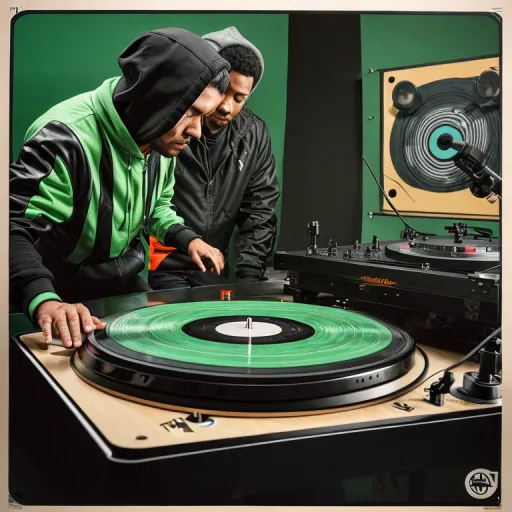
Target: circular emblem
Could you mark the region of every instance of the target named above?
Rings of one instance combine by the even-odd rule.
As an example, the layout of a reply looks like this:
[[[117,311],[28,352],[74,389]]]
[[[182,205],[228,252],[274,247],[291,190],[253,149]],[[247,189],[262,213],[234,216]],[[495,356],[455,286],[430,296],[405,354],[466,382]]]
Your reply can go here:
[[[467,491],[469,495],[476,499],[486,499],[492,496],[496,492],[498,485],[498,472],[494,472],[484,469],[475,469],[466,476],[465,485]]]

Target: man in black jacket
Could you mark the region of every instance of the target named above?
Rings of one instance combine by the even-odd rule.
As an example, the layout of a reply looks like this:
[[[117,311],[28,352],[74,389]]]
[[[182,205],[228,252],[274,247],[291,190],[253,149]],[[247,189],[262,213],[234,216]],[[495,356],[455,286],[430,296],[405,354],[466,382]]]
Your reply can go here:
[[[266,262],[275,244],[277,225],[275,209],[280,192],[275,170],[275,159],[272,153],[270,135],[266,124],[244,105],[263,77],[264,63],[261,53],[232,26],[224,30],[203,36],[231,66],[230,83],[224,99],[213,114],[205,118],[201,139],[192,141],[179,155],[175,173],[176,183],[173,203],[179,216],[208,243],[222,251],[226,262],[228,258],[229,244],[236,225],[240,229],[235,266],[237,280],[256,281],[263,279],[266,268]],[[228,264],[220,277],[212,273],[199,273],[188,256],[150,238],[149,283],[153,289],[169,289],[222,283],[228,280]]]

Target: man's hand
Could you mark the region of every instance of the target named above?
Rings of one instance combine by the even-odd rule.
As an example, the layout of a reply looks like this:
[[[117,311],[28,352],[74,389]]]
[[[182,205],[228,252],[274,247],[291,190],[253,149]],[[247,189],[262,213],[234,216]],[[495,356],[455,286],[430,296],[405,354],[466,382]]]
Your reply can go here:
[[[97,329],[104,329],[106,325],[96,317],[92,316],[87,308],[81,304],[72,304],[62,303],[58,301],[45,301],[36,309],[36,318],[39,325],[45,335],[45,342],[49,345],[52,341],[52,327],[56,328],[65,347],[69,347],[73,346],[76,348],[80,346],[82,338],[81,333],[81,326],[85,333],[89,333]]]
[[[214,269],[219,277],[221,272],[224,268],[224,259],[222,253],[217,249],[207,244],[197,237],[189,243],[188,252],[192,259],[203,272],[207,272],[201,258],[209,258],[214,266],[210,269],[213,274]]]

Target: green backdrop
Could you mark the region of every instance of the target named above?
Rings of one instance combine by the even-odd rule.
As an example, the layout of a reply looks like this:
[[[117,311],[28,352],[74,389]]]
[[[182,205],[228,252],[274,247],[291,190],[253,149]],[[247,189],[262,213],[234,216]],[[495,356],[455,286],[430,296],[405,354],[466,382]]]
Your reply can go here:
[[[169,26],[177,26],[201,35],[233,25],[262,52],[265,60],[265,70],[263,78],[253,96],[249,99],[248,106],[267,123],[271,135],[278,179],[282,184],[282,175],[286,110],[288,37],[288,15],[282,14],[101,14],[75,13],[70,14],[38,13],[29,13],[17,19],[14,26],[12,155],[15,159],[21,147],[26,130],[35,119],[56,103],[80,93],[94,89],[109,77],[120,75],[117,59],[122,50],[134,39],[146,31]],[[235,257],[234,242],[230,252],[230,261]],[[281,199],[277,206],[277,214],[280,219]]]
[[[380,69],[402,67],[467,58],[481,57],[499,53],[500,48],[499,35],[499,26],[496,20],[487,15],[431,15],[427,14],[409,15],[379,15],[361,15],[361,48],[363,103],[363,154],[369,162],[377,176],[380,176],[380,154],[381,150],[380,127],[381,110],[380,103],[380,76],[378,72],[370,73],[369,68]],[[362,162],[363,184],[362,216],[362,241],[369,242],[375,233],[382,240],[397,238],[403,225],[398,217],[380,216],[369,217],[367,212],[380,212],[380,191],[366,166]],[[404,218],[416,229],[421,231],[442,234],[447,220],[412,217]],[[490,227],[498,233],[500,223],[489,221],[478,221],[479,226]],[[462,221],[459,219],[450,219],[449,222]],[[375,117],[371,120],[367,119],[371,116]]]
[[[97,87],[105,78],[118,75],[117,57],[129,42],[146,30],[174,25],[202,34],[234,25],[261,50],[265,58],[265,76],[248,105],[266,121],[271,132],[279,179],[282,184],[283,155],[285,131],[288,51],[288,14],[54,14],[28,13],[18,18],[14,25],[12,126],[12,149],[14,158],[20,149],[25,132],[33,120],[58,101]],[[363,154],[380,176],[380,82],[378,73],[368,73],[369,68],[381,69],[484,56],[499,53],[499,27],[495,19],[482,15],[382,15],[361,15],[361,51],[363,98]],[[363,178],[362,241],[368,242],[375,233],[383,240],[396,237],[402,227],[400,220],[394,217],[374,216],[371,220],[366,212],[379,212],[379,191],[368,170],[361,164]],[[416,229],[429,232],[442,232],[446,219],[406,218]],[[497,223],[479,221],[479,225],[498,227]]]
[[[35,119],[56,103],[74,95],[96,88],[106,78],[120,75],[117,59],[122,50],[134,39],[146,31],[167,26],[178,26],[189,30],[199,35],[233,26],[261,50],[265,60],[265,72],[261,83],[247,104],[255,113],[265,119],[272,137],[273,148],[276,159],[278,178],[282,183],[282,173],[286,109],[288,35],[288,15],[281,14],[81,14],[28,13],[17,19],[14,25],[12,150],[14,159],[21,147],[26,130]],[[281,208],[278,204],[278,216]]]
[[[146,30],[175,25],[202,34],[234,25],[261,50],[265,58],[265,76],[248,105],[266,121],[271,132],[279,179],[282,184],[282,174],[286,111],[288,33],[288,14],[51,14],[29,13],[18,18],[14,26],[12,150],[14,157],[20,149],[25,131],[33,120],[58,101],[96,87],[107,77],[118,75],[117,57],[130,41]],[[380,176],[380,73],[368,73],[369,68],[382,69],[484,56],[499,53],[499,27],[495,19],[485,15],[381,15],[361,15],[361,48],[363,103],[363,154],[369,161],[376,173]],[[398,218],[386,216],[368,216],[368,212],[379,212],[379,191],[366,167],[362,165],[363,180],[362,241],[370,241],[373,234],[377,234],[383,239],[396,237],[402,226]],[[447,219],[414,218],[408,219],[417,229],[430,232],[442,232]],[[498,222],[478,222],[498,230]],[[278,217],[282,209],[279,201]]]

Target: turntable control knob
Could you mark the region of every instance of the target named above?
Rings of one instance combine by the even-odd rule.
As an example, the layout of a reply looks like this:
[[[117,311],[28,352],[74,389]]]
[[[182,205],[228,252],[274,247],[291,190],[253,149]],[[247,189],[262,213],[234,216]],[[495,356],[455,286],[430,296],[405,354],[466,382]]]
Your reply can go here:
[[[207,414],[195,411],[188,416],[186,417],[186,421],[190,422],[191,423],[195,423],[201,426],[212,426],[215,424],[215,420],[209,416]]]
[[[203,418],[204,415],[200,412],[194,412],[187,417],[187,421],[195,423],[201,423],[204,421]]]
[[[361,245],[359,241],[357,239],[356,242],[354,244],[354,249],[358,250],[361,249]]]
[[[371,249],[372,252],[379,252],[380,250],[380,245],[378,237],[374,235],[372,244]]]
[[[332,239],[330,239],[328,245],[328,255],[329,257],[333,257],[337,255],[337,250],[338,246],[337,242],[333,242]]]

